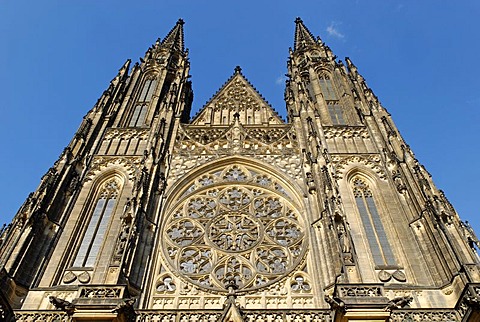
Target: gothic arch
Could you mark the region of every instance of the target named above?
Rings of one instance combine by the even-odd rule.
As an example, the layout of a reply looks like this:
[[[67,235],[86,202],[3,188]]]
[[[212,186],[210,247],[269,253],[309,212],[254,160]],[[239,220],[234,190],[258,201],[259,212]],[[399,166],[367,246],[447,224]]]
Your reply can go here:
[[[98,174],[92,180],[85,184],[79,196],[79,204],[83,204],[82,209],[73,209],[71,213],[77,213],[76,233],[72,236],[84,236],[78,239],[74,238],[70,241],[71,256],[69,262],[72,266],[91,267],[96,263],[92,263],[92,259],[86,258],[82,260],[80,256],[84,256],[80,252],[85,252],[87,257],[92,251],[92,245],[100,247],[98,253],[102,248],[107,235],[110,230],[119,206],[122,194],[124,192],[128,182],[128,176],[117,168],[113,169],[109,169]],[[99,235],[98,239],[95,235]]]
[[[292,189],[294,185],[267,166],[239,157],[231,157],[202,166],[171,188],[162,225],[160,253],[168,269],[184,281],[208,292],[219,293],[227,293],[232,284],[240,292],[255,291],[280,281],[290,274],[304,262],[308,243],[308,228],[305,223],[297,190]]]
[[[200,166],[186,174],[181,180],[179,180],[166,191],[167,198],[166,203],[168,205],[174,200],[178,200],[183,192],[183,188],[187,187],[189,183],[194,181],[197,178],[213,169],[236,164],[243,166],[247,166],[257,170],[260,172],[265,173],[273,177],[285,186],[291,194],[291,196],[297,206],[303,211],[303,188],[299,186],[296,182],[292,180],[281,172],[272,167],[271,165],[257,159],[249,158],[249,159],[237,156],[230,157],[226,157],[215,161],[209,162]]]
[[[344,182],[344,188],[348,189],[346,196],[350,196],[351,211],[347,211],[350,215],[349,221],[356,224],[350,226],[359,233],[362,239],[362,243],[368,250],[368,252],[372,257],[375,270],[382,269],[388,267],[398,267],[399,254],[395,247],[396,232],[393,226],[394,223],[387,205],[384,194],[390,187],[387,183],[380,180],[376,173],[365,167],[354,167],[347,172]],[[386,273],[378,274],[381,280]],[[356,218],[351,218],[353,213]]]

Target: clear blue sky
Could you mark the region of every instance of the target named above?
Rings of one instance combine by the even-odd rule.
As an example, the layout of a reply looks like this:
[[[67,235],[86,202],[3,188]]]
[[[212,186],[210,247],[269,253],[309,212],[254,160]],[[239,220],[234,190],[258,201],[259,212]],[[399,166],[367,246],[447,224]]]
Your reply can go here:
[[[478,202],[480,189],[479,148],[480,65],[477,60],[480,55],[480,4],[479,0],[447,1],[321,1],[303,1],[297,6],[294,1],[108,1],[33,1],[5,0],[0,3],[0,57],[2,69],[0,73],[0,110],[2,117],[0,132],[0,223],[9,222],[29,193],[36,189],[41,177],[53,163],[74,134],[83,116],[93,105],[128,57],[135,62],[158,37],[163,38],[179,18],[185,19],[186,46],[190,49],[191,71],[195,95],[193,111],[197,111],[215,92],[233,72],[235,65],[241,65],[244,73],[269,102],[284,116],[285,110],[283,95],[288,47],[293,46],[294,18],[300,16],[311,31],[322,38],[340,59],[350,57],[393,118],[407,142],[432,175],[438,187],[444,191],[463,219],[469,220],[480,233]]]

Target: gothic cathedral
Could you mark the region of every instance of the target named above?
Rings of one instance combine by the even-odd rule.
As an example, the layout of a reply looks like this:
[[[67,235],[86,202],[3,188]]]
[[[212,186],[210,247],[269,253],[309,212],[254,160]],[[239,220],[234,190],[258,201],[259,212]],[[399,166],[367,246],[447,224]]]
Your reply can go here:
[[[190,119],[193,95],[189,74],[188,52],[184,46],[183,23],[180,19],[163,40],[158,40],[132,68],[128,59],[93,108],[86,114],[79,129],[56,162],[43,177],[37,190],[30,195],[0,237],[0,314],[2,321],[43,322],[65,321],[224,322],[449,321],[480,321],[480,271],[477,239],[471,227],[462,220],[402,138],[390,116],[350,60],[338,61],[330,49],[296,18],[294,46],[290,53],[285,93],[287,121],[277,114],[248,80],[239,67],[197,115]]]

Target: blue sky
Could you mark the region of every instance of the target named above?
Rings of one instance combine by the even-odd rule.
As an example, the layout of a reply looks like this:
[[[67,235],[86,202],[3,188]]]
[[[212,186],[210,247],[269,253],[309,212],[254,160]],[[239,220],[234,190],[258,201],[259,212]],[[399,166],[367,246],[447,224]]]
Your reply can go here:
[[[302,1],[298,6],[292,1],[135,1],[7,1],[0,2],[0,58],[2,65],[0,76],[0,110],[2,117],[0,132],[0,223],[9,222],[29,193],[36,189],[41,177],[53,163],[72,137],[86,112],[91,108],[128,57],[135,62],[158,37],[163,38],[179,18],[185,19],[186,46],[190,49],[191,71],[195,97],[192,112],[197,111],[231,75],[236,65],[240,65],[245,75],[280,114],[285,115],[283,95],[288,47],[293,46],[294,18],[300,16],[311,31],[329,45],[339,58],[350,57],[375,93],[391,114],[400,131],[419,159],[431,173],[437,186],[444,191],[463,219],[468,220],[480,231],[480,223],[478,207],[480,172],[476,169],[480,155],[479,148],[480,64],[476,61],[480,54],[480,1],[457,1]]]

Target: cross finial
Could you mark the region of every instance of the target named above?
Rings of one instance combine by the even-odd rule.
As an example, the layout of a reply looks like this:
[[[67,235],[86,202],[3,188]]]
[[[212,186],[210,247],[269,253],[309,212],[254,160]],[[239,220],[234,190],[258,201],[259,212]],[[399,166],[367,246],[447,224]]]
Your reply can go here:
[[[237,73],[241,73],[242,70],[240,66],[236,66],[234,70],[236,74]]]

